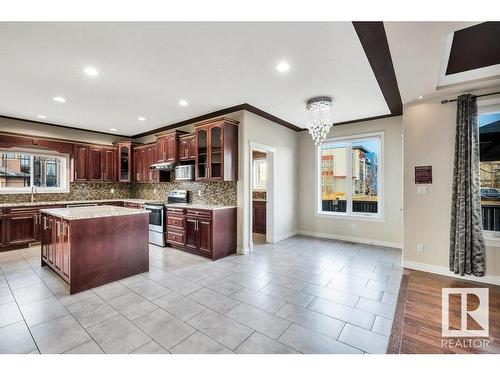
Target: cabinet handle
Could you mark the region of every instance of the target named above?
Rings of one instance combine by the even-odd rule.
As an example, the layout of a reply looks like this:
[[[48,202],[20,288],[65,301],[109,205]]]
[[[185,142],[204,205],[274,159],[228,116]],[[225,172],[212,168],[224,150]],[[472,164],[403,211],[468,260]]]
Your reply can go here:
[[[47,228],[47,221],[45,215],[43,218],[43,222],[44,230],[48,229]]]

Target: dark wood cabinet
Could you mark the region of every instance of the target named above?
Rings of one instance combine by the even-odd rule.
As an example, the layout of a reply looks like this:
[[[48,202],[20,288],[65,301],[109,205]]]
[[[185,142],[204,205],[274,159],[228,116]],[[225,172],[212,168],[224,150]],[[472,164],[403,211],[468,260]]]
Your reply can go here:
[[[226,256],[236,252],[236,208],[231,207],[222,209],[213,210],[183,209],[167,207],[167,243],[171,246],[199,255],[215,260]]]
[[[70,233],[70,226],[68,221],[60,218],[45,214],[43,214],[42,217],[43,226],[42,233],[41,258],[43,262],[50,266],[54,271],[66,281],[70,282],[70,251],[71,251],[69,239]]]
[[[224,118],[199,125],[195,128],[196,142],[196,180],[201,181],[236,181],[238,177],[238,122],[233,120]]]
[[[96,147],[90,147],[89,152],[88,166],[89,166],[88,170],[89,176],[88,180],[93,181],[103,181],[103,165],[102,167],[103,152],[102,148]]]
[[[179,152],[178,156],[180,161],[187,161],[196,159],[196,135],[190,135],[179,136]]]
[[[133,159],[132,142],[124,142],[122,143],[118,143],[117,158],[117,164],[118,182],[130,182],[134,179],[133,174]]]
[[[3,215],[3,211],[0,207],[0,248],[7,246],[6,235],[6,221],[7,223],[6,217],[7,216]]]
[[[88,178],[88,167],[89,147],[85,145],[74,145],[74,181],[86,181]]]
[[[38,214],[35,210],[26,211],[7,215],[7,221],[6,236],[7,244],[10,246],[26,245],[33,242],[36,242],[38,236],[36,232],[36,222]]]
[[[178,133],[176,132],[158,136],[157,141],[158,152],[156,161],[161,162],[174,162],[178,161]]]
[[[254,199],[253,204],[253,232],[256,233],[266,234],[266,202],[264,201],[255,201]]]
[[[117,152],[114,148],[112,149],[104,149],[102,155],[102,159],[103,181],[117,181],[116,174],[116,156]]]

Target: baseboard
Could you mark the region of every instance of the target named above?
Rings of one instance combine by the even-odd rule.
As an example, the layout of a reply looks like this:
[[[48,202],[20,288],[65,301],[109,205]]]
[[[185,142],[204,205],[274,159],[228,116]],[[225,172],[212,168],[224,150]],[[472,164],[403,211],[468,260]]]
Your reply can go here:
[[[468,276],[470,275],[462,276],[458,275],[452,272],[446,267],[416,262],[411,261],[403,260],[401,265],[405,268],[426,272],[432,273],[455,278],[469,281],[473,281],[483,283],[496,285],[500,285],[500,276],[488,275],[482,277]]]
[[[297,233],[301,235],[323,238],[332,239],[344,241],[371,245],[378,246],[389,247],[398,249],[402,249],[402,244],[398,243],[394,243],[376,240],[367,239],[356,237],[344,236],[327,233],[323,233],[308,231],[303,231],[301,230]]]
[[[291,232],[279,235],[274,235],[273,238],[273,243],[275,243],[281,241],[290,237],[292,237],[298,234],[298,232],[297,231],[293,231]]]

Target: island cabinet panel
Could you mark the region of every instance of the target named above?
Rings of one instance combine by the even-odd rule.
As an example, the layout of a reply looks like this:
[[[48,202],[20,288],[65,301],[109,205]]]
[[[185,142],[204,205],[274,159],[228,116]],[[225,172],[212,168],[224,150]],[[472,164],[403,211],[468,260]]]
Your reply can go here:
[[[236,181],[238,178],[238,127],[236,121],[228,119],[224,119],[198,125],[195,129],[196,141],[196,180],[201,181]]]
[[[88,165],[89,147],[85,145],[74,145],[74,177],[75,181],[86,181],[88,178]]]
[[[42,266],[48,266],[69,283],[71,295],[76,293],[144,272],[149,271],[149,216],[147,212],[135,214],[89,218],[89,219],[66,220],[43,212],[44,228],[42,244],[41,261]]]
[[[181,212],[167,207],[167,243],[171,246],[180,249],[215,260],[227,256],[236,252],[236,208],[232,207],[221,209],[212,210],[206,209],[186,209]]]

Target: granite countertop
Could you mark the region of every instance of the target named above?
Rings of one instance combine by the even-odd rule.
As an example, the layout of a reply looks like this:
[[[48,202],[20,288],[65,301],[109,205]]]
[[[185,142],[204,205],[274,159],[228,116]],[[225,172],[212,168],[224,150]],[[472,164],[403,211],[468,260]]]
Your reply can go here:
[[[168,208],[168,207],[175,208],[198,209],[203,210],[214,210],[225,209],[234,208],[237,206],[214,204],[192,203],[172,203],[164,205]]]
[[[63,205],[74,204],[88,204],[108,202],[121,202],[138,203],[143,204],[148,202],[152,202],[152,200],[140,199],[102,199],[98,200],[88,200],[58,201],[36,202],[28,202],[10,203],[6,203],[0,204],[0,208],[18,207],[41,206]]]
[[[267,202],[267,199],[259,198],[254,198],[251,200],[255,201],[260,202]]]
[[[94,206],[90,207],[78,207],[64,208],[42,209],[41,212],[62,218],[68,220],[76,220],[96,218],[115,216],[121,216],[139,214],[147,214],[150,212],[142,209],[111,206]]]

